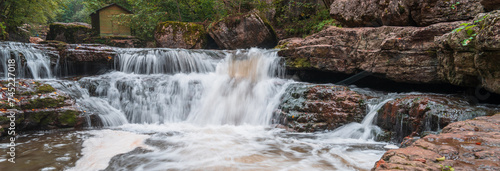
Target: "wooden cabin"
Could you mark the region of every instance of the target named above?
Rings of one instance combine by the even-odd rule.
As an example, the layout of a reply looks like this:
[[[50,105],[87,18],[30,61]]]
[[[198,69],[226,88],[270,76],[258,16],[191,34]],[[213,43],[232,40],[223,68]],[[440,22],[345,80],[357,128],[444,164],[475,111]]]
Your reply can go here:
[[[92,29],[99,35],[102,36],[131,36],[131,31],[130,27],[125,24],[120,24],[116,21],[112,20],[114,15],[125,14],[133,14],[132,12],[121,6],[114,3],[97,10],[89,16],[91,16]]]

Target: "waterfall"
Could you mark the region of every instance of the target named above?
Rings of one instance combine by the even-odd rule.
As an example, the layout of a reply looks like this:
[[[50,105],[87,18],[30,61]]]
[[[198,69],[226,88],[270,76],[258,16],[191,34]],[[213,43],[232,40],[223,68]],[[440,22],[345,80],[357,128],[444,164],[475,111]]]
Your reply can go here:
[[[53,76],[50,65],[50,59],[49,55],[45,53],[41,50],[35,48],[30,44],[21,43],[13,42],[0,42],[0,70],[1,74],[4,79],[8,77],[8,70],[7,61],[10,59],[15,59],[16,63],[16,78],[31,78],[38,79],[53,78]]]
[[[272,112],[279,103],[279,98],[290,81],[278,78],[284,77],[284,66],[276,51],[257,49],[234,51],[194,51],[167,49],[121,49],[119,53],[116,65],[118,71],[99,76],[82,78],[79,82],[81,86],[89,90],[89,93],[105,101],[117,111],[108,111],[102,116],[106,126],[116,126],[124,124],[122,117],[130,123],[167,123],[186,122],[201,125],[240,125],[245,124],[266,125],[270,123]],[[95,99],[85,103],[96,108]],[[113,115],[117,119],[110,119]]]
[[[385,104],[394,99],[390,98],[386,99],[381,102],[374,104],[368,104],[369,111],[361,123],[351,123],[338,128],[331,132],[330,137],[335,137],[355,139],[366,140],[374,140],[374,139],[378,133],[379,134],[382,130],[377,126],[373,124],[373,121],[377,114],[379,109],[381,109]]]
[[[127,73],[146,74],[166,74],[185,73],[198,72],[200,73],[213,72],[215,68],[215,63],[213,63],[223,57],[224,53],[215,51],[209,51],[199,50],[197,51],[181,49],[117,49],[118,53],[117,59],[115,62],[115,67],[119,71]]]

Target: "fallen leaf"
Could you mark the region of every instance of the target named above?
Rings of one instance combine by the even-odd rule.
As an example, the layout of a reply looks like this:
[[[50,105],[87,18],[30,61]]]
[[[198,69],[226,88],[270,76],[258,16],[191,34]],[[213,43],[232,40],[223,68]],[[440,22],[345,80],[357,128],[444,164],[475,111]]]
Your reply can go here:
[[[444,161],[446,158],[444,156],[440,158],[436,158],[437,161]]]

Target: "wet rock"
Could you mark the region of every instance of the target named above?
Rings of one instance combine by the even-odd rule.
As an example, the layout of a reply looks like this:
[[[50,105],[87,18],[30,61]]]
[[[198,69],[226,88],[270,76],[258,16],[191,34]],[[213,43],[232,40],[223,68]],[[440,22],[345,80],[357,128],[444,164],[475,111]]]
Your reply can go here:
[[[90,37],[91,37],[93,33],[90,25],[85,23],[61,23],[58,22],[50,24],[49,28],[50,30],[47,36],[46,40],[55,40],[64,42],[69,43],[82,43],[87,42]]]
[[[220,48],[225,49],[241,49],[254,47],[269,48],[275,47],[277,42],[277,38],[275,32],[269,23],[266,19],[259,16],[257,12],[251,12],[246,14],[235,16],[230,16],[225,18],[220,21],[211,24],[208,29],[209,34],[215,41]]]
[[[275,112],[276,118],[275,123],[282,124],[297,131],[304,132],[311,132],[325,130],[332,130],[345,124],[353,122],[360,122],[366,114],[365,96],[357,93],[344,86],[328,85],[298,84],[294,84],[289,87],[283,96],[278,111]]]
[[[438,68],[438,73],[439,77],[449,83],[462,86],[481,86],[495,93],[500,93],[500,65],[499,61],[500,57],[500,19],[500,11],[494,11],[489,13],[485,13],[477,16],[473,21],[467,22],[463,29],[452,32],[436,38],[435,42],[439,47],[437,54],[440,64]]]
[[[423,136],[426,134],[438,131],[449,124],[455,122],[473,118],[479,116],[492,115],[500,111],[500,109],[490,108],[482,106],[475,106],[470,104],[467,100],[462,98],[442,95],[409,95],[387,102],[378,112],[376,122],[378,126],[393,133],[390,139],[396,142],[400,142],[404,137]]]
[[[470,120],[452,123],[444,128],[441,134],[437,135],[432,134],[418,140],[408,147],[394,150],[387,151],[379,162],[374,166],[373,170],[448,170],[452,168],[455,170],[500,170],[500,114],[491,116],[480,117]]]
[[[59,65],[59,71],[58,76],[68,76],[89,75],[93,75],[106,72],[114,68],[114,60],[117,54],[115,48],[104,45],[98,44],[67,44],[63,42],[57,41],[43,41],[40,46],[36,46],[37,48],[47,50],[49,54],[58,54],[56,55],[51,55],[51,62],[55,65]]]
[[[2,128],[2,135],[6,135],[4,131],[7,131],[11,124],[11,122],[15,123],[16,133],[32,130],[43,130],[81,127],[85,122],[85,120],[78,108],[76,107],[75,102],[72,98],[62,92],[55,89],[51,86],[42,82],[32,80],[22,79],[20,80],[16,80],[18,85],[16,88],[16,101],[13,107],[9,105],[7,86],[8,82],[6,81],[1,81],[0,100],[0,125]],[[18,110],[15,115],[15,120],[11,120],[10,113],[6,109],[16,109]]]
[[[466,20],[472,19],[476,15],[484,11],[484,7],[481,5],[480,0],[459,0],[457,1],[441,0],[365,0],[338,0],[333,2],[330,8],[330,13],[333,18],[339,21],[344,25],[349,27],[392,26],[427,26],[442,22],[448,22]]]
[[[399,82],[414,83],[439,83],[443,81],[437,76],[438,59],[436,53],[438,47],[434,42],[434,37],[442,35],[451,31],[463,22],[453,22],[451,23],[442,23],[433,25],[426,27],[397,27],[387,26],[372,28],[344,28],[330,27],[316,34],[309,36],[304,39],[288,39],[280,41],[280,48],[279,55],[286,58],[288,69],[295,70],[308,70],[312,69],[322,71],[349,74],[353,74],[361,71],[367,71],[376,75],[382,77]]]
[[[166,21],[167,22],[160,23],[157,27],[155,31],[155,39],[157,47],[164,48],[173,48],[196,49],[204,49],[207,45],[208,40],[208,35],[205,30],[204,26],[199,24],[186,22]]]

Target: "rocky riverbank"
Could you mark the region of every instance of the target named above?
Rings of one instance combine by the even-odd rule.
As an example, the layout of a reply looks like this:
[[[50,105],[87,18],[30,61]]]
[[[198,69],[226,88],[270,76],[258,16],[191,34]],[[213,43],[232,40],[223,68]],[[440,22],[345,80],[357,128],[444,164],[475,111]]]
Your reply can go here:
[[[441,133],[437,135],[431,134],[415,141],[409,139],[401,145],[405,148],[387,151],[384,155],[375,165],[373,170],[460,170],[500,170],[500,113],[493,116],[478,117],[474,119],[453,123],[445,127]]]
[[[15,121],[11,121],[15,123],[15,132],[20,133],[33,130],[33,131],[69,128],[82,128],[86,123],[84,112],[79,109],[75,102],[75,100],[63,92],[52,87],[52,86],[41,81],[26,79],[17,79],[16,96],[14,109],[18,110],[15,115]],[[13,108],[8,105],[7,87],[8,81],[0,81],[0,109],[0,136],[7,135],[7,131],[11,124],[7,109]]]

